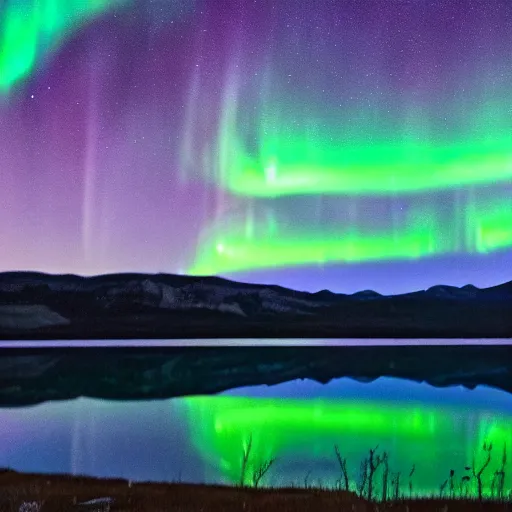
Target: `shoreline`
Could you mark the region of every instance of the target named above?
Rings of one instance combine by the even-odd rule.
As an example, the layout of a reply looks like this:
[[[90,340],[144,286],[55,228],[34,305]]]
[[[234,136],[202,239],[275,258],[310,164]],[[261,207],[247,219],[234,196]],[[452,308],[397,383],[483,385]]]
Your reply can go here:
[[[85,477],[66,474],[49,474],[23,473],[11,470],[2,470],[0,474],[0,503],[17,511],[23,504],[35,503],[38,511],[49,512],[64,510],[115,512],[170,510],[177,512],[197,512],[207,510],[211,512],[232,511],[259,512],[266,511],[287,512],[334,511],[369,512],[392,510],[397,512],[436,511],[475,511],[479,510],[500,511],[509,509],[511,501],[484,500],[480,503],[477,499],[432,497],[428,498],[410,498],[402,497],[398,500],[376,501],[371,502],[350,491],[321,489],[312,487],[255,488],[217,485],[177,483],[134,482],[124,479]]]

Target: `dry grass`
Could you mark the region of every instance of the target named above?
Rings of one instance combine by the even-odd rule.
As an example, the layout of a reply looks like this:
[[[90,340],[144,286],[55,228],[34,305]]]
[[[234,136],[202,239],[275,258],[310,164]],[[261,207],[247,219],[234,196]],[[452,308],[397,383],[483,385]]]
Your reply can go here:
[[[21,503],[34,501],[41,505],[40,512],[95,512],[99,507],[87,507],[76,505],[82,502],[101,497],[111,497],[115,500],[110,512],[171,512],[261,512],[265,511],[286,512],[377,512],[381,511],[410,512],[436,511],[443,512],[501,511],[510,509],[507,504],[479,502],[470,500],[418,499],[384,504],[370,503],[350,492],[312,489],[257,489],[185,484],[134,483],[131,487],[127,480],[101,479],[60,475],[44,475],[19,473],[12,471],[2,471],[0,475],[0,512],[18,512]]]

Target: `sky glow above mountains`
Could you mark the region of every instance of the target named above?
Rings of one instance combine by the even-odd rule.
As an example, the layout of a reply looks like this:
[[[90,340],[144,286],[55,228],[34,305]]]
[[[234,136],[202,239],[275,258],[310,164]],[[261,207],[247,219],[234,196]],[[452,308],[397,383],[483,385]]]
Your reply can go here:
[[[85,0],[9,0],[0,7],[0,196],[0,270],[37,270],[86,274],[129,271],[216,274],[280,283],[301,288],[352,291],[370,286],[382,292],[395,292],[439,283],[488,285],[508,279],[512,240],[512,4],[504,0],[473,1],[439,0],[320,0],[307,4],[290,0],[244,2],[232,0]]]

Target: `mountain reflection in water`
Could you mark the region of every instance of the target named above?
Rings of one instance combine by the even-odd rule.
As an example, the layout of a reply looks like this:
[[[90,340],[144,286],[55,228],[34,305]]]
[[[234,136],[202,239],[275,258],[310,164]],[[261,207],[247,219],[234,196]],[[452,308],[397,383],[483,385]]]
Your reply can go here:
[[[81,399],[63,402],[49,402],[33,407],[0,409],[0,465],[24,471],[59,472],[149,480],[180,480],[194,482],[239,483],[243,450],[251,442],[251,452],[247,462],[247,476],[264,461],[276,456],[276,460],[262,481],[262,485],[304,485],[305,480],[314,485],[334,486],[340,477],[334,446],[338,445],[341,455],[346,458],[351,484],[355,485],[360,473],[360,462],[372,447],[389,453],[389,472],[401,472],[402,491],[408,493],[410,483],[415,494],[439,492],[439,487],[453,468],[459,480],[474,457],[477,467],[485,455],[481,448],[486,441],[493,443],[492,460],[484,475],[484,490],[489,492],[492,475],[501,467],[503,449],[512,447],[512,396],[504,392],[487,388],[468,390],[458,387],[441,389],[401,380],[382,378],[370,383],[361,383],[345,378],[323,385],[307,381],[296,381],[271,387],[242,388],[217,395],[141,402],[122,402]],[[410,481],[408,476],[414,464],[415,471]]]

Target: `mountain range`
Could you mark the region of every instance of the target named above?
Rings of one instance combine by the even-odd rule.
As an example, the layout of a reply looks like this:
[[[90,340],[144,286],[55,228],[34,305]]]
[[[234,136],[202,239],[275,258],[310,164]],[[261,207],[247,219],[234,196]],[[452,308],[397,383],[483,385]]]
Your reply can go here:
[[[234,338],[445,338],[512,338],[512,281],[489,288],[480,288],[470,285],[459,287],[441,285],[405,294],[388,296],[369,290],[350,295],[333,293],[327,290],[312,293],[293,290],[278,286],[246,284],[217,277],[203,277],[163,274],[116,274],[87,277],[72,275],[54,275],[32,272],[0,272],[0,339],[97,339]]]

